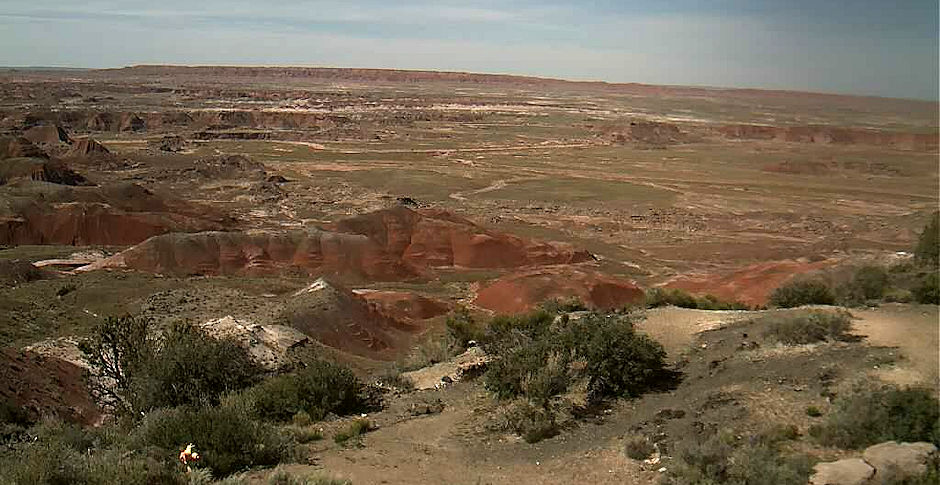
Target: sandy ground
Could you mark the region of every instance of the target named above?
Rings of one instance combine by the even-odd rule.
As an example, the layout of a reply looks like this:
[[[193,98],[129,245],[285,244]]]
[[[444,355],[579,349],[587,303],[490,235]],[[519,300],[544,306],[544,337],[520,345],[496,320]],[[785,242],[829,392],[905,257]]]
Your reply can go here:
[[[875,309],[853,310],[853,315],[860,319],[854,323],[854,332],[866,336],[870,345],[896,347],[900,350],[903,359],[892,366],[885,368],[873,369],[875,374],[885,380],[901,385],[927,385],[934,388],[940,387],[940,377],[937,372],[940,367],[940,316],[936,305],[911,305],[887,304]]]

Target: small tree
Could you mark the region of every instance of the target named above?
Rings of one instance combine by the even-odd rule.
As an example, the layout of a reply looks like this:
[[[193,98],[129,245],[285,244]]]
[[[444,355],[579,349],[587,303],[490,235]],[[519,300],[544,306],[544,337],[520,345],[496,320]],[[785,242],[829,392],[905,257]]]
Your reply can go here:
[[[98,402],[119,412],[127,412],[132,410],[133,380],[142,363],[150,358],[149,354],[153,348],[153,343],[150,339],[152,323],[149,319],[137,318],[129,316],[109,317],[93,329],[91,337],[81,342],[79,346],[90,366],[88,384],[93,396]]]
[[[940,261],[940,212],[934,212],[930,220],[925,226],[919,237],[915,250],[915,256],[917,260],[925,264],[936,266]]]

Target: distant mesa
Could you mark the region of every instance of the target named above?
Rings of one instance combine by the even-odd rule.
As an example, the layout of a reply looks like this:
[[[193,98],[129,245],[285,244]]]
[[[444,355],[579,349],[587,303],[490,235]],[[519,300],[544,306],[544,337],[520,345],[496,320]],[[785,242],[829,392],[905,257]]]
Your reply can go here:
[[[436,267],[481,268],[513,268],[538,265],[575,263],[590,260],[591,254],[565,243],[538,242],[484,229],[449,212],[437,210],[416,211],[400,206],[342,220],[327,230],[316,229],[280,233],[206,232],[195,234],[170,234],[157,236],[86,269],[124,268],[150,272],[174,274],[261,274],[292,270],[314,275],[324,274],[383,281],[393,281],[427,276]]]
[[[644,291],[633,282],[601,274],[591,269],[569,266],[540,268],[513,273],[498,279],[479,290],[474,303],[478,306],[502,314],[512,314],[530,311],[545,301],[553,299],[577,299],[590,308],[599,309],[613,309],[643,302],[645,296]]]

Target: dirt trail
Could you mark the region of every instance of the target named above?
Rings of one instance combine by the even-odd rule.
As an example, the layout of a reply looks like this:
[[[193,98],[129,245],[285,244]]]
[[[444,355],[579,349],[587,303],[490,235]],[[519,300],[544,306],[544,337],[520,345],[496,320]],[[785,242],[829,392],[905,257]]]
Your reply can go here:
[[[940,377],[937,372],[940,366],[940,317],[937,305],[911,305],[887,304],[875,309],[853,310],[853,315],[860,319],[854,322],[854,332],[866,336],[870,345],[896,347],[901,351],[903,359],[894,365],[884,369],[878,369],[876,375],[885,380],[901,385],[927,385],[934,388],[940,387]]]

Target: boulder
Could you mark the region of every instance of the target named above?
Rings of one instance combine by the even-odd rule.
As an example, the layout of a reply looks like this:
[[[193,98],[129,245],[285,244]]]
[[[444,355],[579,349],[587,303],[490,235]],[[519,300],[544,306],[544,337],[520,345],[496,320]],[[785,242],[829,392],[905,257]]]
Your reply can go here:
[[[810,478],[810,485],[864,485],[875,475],[875,469],[863,460],[859,458],[850,458],[833,462],[819,463],[814,467],[814,473]]]
[[[898,479],[920,476],[927,472],[927,464],[931,456],[937,452],[937,447],[933,444],[924,442],[908,443],[898,443],[894,441],[889,441],[869,447],[863,451],[863,459],[870,465],[876,469],[875,480],[890,477]]]

